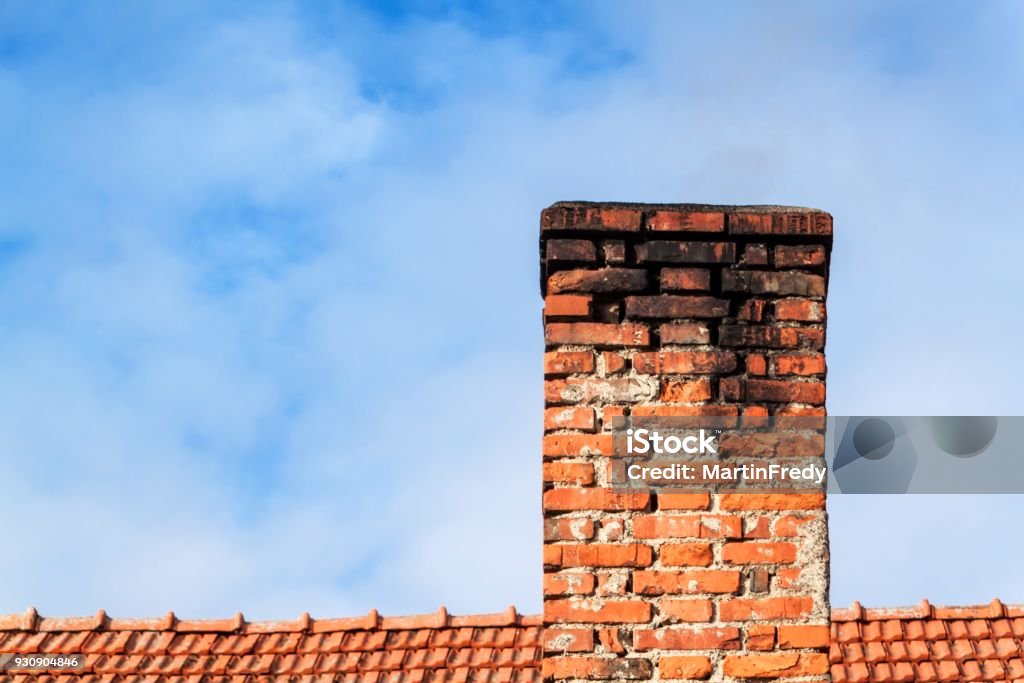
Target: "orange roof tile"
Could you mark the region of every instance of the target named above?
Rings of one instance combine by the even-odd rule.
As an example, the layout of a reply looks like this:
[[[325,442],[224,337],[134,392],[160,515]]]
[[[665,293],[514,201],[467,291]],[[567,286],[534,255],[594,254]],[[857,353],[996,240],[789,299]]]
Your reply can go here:
[[[112,619],[102,611],[93,617],[57,618],[39,616],[33,608],[22,614],[0,615],[0,654],[84,654],[85,670],[51,675],[32,672],[0,674],[0,682],[112,683],[130,675],[152,683],[175,680],[199,683],[251,683],[297,676],[304,680],[340,683],[533,683],[540,681],[541,616],[520,616],[513,607],[499,614],[452,616],[443,607],[433,614],[382,618],[375,610],[362,617],[319,620],[305,614],[293,621],[247,622],[241,614],[221,620],[180,620],[172,613],[156,619]],[[987,606],[935,607],[925,601],[912,608],[866,609],[855,603],[851,608],[833,610],[830,658],[834,683],[898,681],[1024,680],[1024,605],[1005,605],[997,600]]]

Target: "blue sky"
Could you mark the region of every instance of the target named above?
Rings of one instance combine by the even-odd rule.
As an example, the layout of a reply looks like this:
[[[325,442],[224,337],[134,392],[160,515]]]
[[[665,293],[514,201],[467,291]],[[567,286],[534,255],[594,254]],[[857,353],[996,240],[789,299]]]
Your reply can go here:
[[[36,606],[42,613],[219,616],[243,610],[252,618],[431,611],[443,602],[454,612],[539,609],[540,329],[536,241],[539,209],[561,199],[799,204],[833,211],[837,231],[830,296],[830,411],[835,414],[1021,414],[1017,271],[1024,244],[1019,227],[1024,10],[1016,3],[771,3],[397,3],[336,4],[20,3],[0,6],[0,466],[6,485],[0,508],[10,560],[0,567],[0,613]],[[847,497],[832,499],[833,602],[881,605],[932,602],[1024,601],[1020,550],[1007,544],[1024,507],[1018,497]]]

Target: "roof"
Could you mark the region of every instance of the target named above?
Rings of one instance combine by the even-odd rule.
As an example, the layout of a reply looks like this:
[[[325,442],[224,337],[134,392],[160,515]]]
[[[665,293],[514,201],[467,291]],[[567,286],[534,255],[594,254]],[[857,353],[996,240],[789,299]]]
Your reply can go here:
[[[452,616],[442,607],[436,614],[382,618],[375,610],[362,617],[316,620],[305,614],[295,621],[247,622],[241,614],[222,620],[180,620],[172,612],[159,619],[116,619],[102,612],[86,618],[47,618],[33,611],[0,617],[0,654],[85,654],[84,670],[43,677],[38,672],[0,675],[3,682],[109,683],[132,680],[162,683],[174,680],[196,683],[247,683],[285,679],[355,683],[402,683],[439,682],[538,683],[543,636],[540,616],[520,616],[513,607],[494,615]],[[858,605],[833,611],[830,659],[834,683],[862,681],[1024,681],[1024,605],[1005,605],[997,600],[988,605],[969,607],[934,607],[926,602],[904,609],[865,609]]]

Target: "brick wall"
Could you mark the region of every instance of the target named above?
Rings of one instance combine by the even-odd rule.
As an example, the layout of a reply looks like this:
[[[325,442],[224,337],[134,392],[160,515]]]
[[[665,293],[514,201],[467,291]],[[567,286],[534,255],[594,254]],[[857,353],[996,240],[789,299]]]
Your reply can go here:
[[[611,419],[621,415],[825,415],[825,300],[832,222],[829,214],[801,208],[558,203],[541,215],[541,285],[545,300],[545,400],[543,454],[545,679],[723,680],[778,679],[828,680],[827,649],[829,634],[827,523],[822,494],[631,493],[608,488]]]

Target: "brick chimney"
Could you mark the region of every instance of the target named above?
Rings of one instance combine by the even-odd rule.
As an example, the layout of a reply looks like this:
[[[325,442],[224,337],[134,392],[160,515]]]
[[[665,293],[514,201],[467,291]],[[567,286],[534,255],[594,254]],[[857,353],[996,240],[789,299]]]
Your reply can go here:
[[[546,342],[543,459],[545,680],[698,680],[771,679],[830,680],[827,655],[829,629],[827,520],[822,493],[636,493],[610,487],[611,419],[626,415],[825,415],[825,296],[832,235],[832,216],[814,209],[768,206],[656,205],[562,202],[542,211],[540,244]]]

